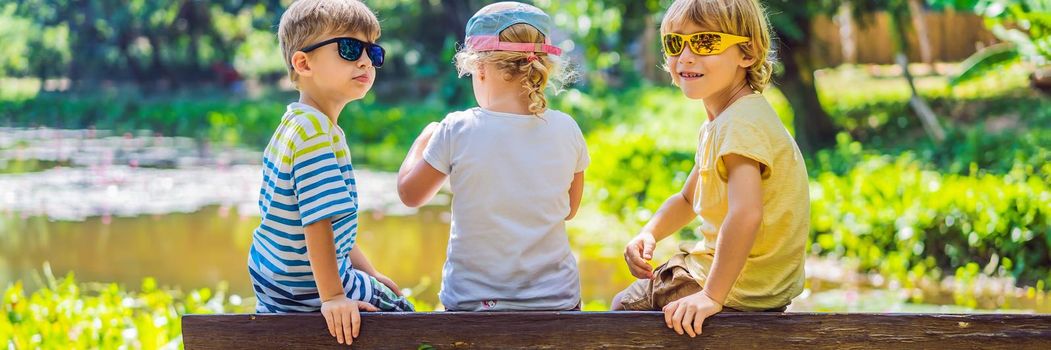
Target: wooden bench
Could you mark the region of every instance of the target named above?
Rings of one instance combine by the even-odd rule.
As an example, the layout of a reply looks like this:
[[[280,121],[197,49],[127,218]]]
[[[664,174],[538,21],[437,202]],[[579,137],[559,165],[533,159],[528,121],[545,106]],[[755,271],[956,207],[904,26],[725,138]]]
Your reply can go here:
[[[1051,349],[1051,315],[997,314],[844,314],[822,313],[721,313],[706,321],[703,334],[695,338],[678,335],[666,327],[661,312],[504,312],[482,313],[439,312],[435,313],[363,313],[360,335],[352,344],[355,349],[439,349],[534,348],[557,349],[606,348],[737,348],[741,347],[774,349],[805,348],[847,349],[851,348],[1042,349]],[[187,315],[182,317],[183,339],[186,349],[280,348],[293,349],[345,348],[329,335],[321,314],[309,314],[257,315],[253,314]]]

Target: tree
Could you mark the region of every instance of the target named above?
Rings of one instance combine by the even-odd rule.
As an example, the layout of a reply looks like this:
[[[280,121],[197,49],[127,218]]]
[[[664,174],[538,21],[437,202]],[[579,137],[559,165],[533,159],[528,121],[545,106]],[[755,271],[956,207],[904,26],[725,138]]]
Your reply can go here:
[[[814,36],[812,32],[812,19],[820,15],[833,16],[843,1],[837,0],[808,1],[802,4],[797,1],[781,0],[766,1],[771,24],[776,34],[778,55],[784,68],[780,81],[781,90],[788,100],[794,112],[793,124],[797,142],[804,153],[811,153],[833,143],[838,129],[822,106],[818,94],[815,82],[814,71],[819,68],[819,62],[811,55]]]
[[[137,0],[131,1],[109,0],[26,0],[17,2],[15,14],[45,28],[62,27],[68,29],[68,47],[64,48],[71,56],[62,72],[75,86],[94,87],[97,80],[130,80],[142,86],[203,82],[212,80],[211,62],[231,62],[239,47],[253,30],[269,30],[282,8],[280,2],[275,0],[212,3],[190,0],[165,1],[161,0]],[[33,55],[41,55],[34,50]]]
[[[915,20],[921,19],[921,9],[915,0],[892,0],[887,2],[887,9],[890,14],[893,45],[896,52],[895,56],[896,62],[901,67],[903,75],[907,82],[910,89],[911,95],[909,103],[920,120],[927,134],[938,144],[945,139],[945,132],[938,122],[934,113],[927,102],[919,93],[909,69],[907,56],[908,52],[907,38],[910,17]],[[917,21],[913,21],[913,27],[919,31],[921,27],[916,25]],[[921,47],[924,40],[920,39]]]
[[[903,76],[908,81],[912,94],[910,104],[916,112],[925,128],[934,140],[940,141],[945,135],[926,103],[918,93],[904,57],[907,50],[906,34],[919,19],[913,17],[921,10],[917,0],[816,0],[803,3],[785,0],[774,0],[766,3],[770,11],[771,22],[779,38],[780,57],[784,65],[781,86],[795,113],[794,123],[797,141],[805,152],[809,153],[833,143],[835,135],[839,130],[820,103],[813,74],[816,69],[822,68],[818,59],[812,55],[813,30],[812,19],[818,16],[832,16],[845,6],[860,26],[865,26],[869,15],[883,10],[890,14],[893,45],[903,70]]]

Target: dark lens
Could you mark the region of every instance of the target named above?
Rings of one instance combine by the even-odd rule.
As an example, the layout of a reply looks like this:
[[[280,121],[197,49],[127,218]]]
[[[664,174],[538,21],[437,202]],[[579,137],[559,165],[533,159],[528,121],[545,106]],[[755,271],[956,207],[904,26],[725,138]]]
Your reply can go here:
[[[372,66],[379,68],[383,66],[385,58],[385,53],[384,49],[380,46],[375,44],[371,44],[367,49],[368,56],[372,62]]]
[[[690,44],[696,54],[712,54],[720,44],[722,37],[716,34],[705,33],[695,35],[690,39]]]
[[[338,47],[340,56],[345,59],[349,61],[356,61],[360,58],[364,48],[364,43],[360,41],[354,39],[344,38],[338,42]]]
[[[682,38],[676,35],[665,35],[663,42],[667,53],[674,56],[680,54],[683,48],[683,42]]]

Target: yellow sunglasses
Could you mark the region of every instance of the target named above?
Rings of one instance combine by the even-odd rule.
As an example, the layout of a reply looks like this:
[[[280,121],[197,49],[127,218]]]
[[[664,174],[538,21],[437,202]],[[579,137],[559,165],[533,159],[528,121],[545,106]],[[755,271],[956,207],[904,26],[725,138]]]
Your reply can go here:
[[[750,38],[718,32],[699,32],[686,35],[674,33],[667,33],[662,36],[662,45],[665,55],[670,56],[677,56],[681,54],[687,43],[693,53],[700,55],[718,55],[734,45],[750,41]]]

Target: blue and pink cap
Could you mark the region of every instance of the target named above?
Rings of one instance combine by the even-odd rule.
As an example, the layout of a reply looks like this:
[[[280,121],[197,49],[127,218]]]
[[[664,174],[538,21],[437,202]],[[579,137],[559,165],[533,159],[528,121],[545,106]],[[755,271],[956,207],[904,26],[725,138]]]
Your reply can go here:
[[[559,56],[563,52],[560,48],[551,44],[550,33],[551,27],[551,18],[541,10],[533,6],[516,2],[501,2],[489,5],[501,8],[492,12],[477,14],[468,21],[466,28],[465,46],[469,49],[482,52],[487,51],[505,51],[543,53]],[[527,43],[505,42],[500,41],[499,36],[502,31],[513,25],[522,23],[527,24],[537,29],[545,38],[545,43]]]

